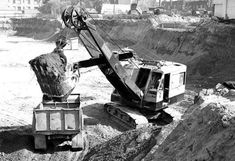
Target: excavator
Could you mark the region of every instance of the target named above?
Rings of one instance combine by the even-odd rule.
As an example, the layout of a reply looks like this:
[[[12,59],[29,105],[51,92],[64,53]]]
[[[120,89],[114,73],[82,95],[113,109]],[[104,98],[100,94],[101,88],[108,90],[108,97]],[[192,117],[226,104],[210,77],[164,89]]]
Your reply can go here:
[[[83,10],[79,11],[71,5],[62,14],[62,19],[66,27],[73,30],[92,58],[72,63],[72,71],[75,72],[81,68],[85,68],[93,66],[98,66],[107,79],[113,85],[114,90],[111,96],[111,102],[105,104],[104,108],[109,115],[117,122],[129,129],[134,129],[150,123],[157,118],[164,114],[163,109],[167,108],[170,104],[174,103],[183,99],[185,90],[186,76],[186,66],[182,64],[174,62],[136,59],[133,50],[129,49],[122,49],[119,51],[111,51],[99,34],[95,26],[91,24],[88,18],[88,14]],[[33,111],[33,128],[35,149],[46,150],[48,141],[56,139],[62,139],[71,140],[71,145],[72,149],[84,149],[83,130],[84,124],[82,108],[80,106],[80,94],[72,94],[70,93],[59,99],[51,97],[43,97],[42,101]],[[60,49],[65,46],[65,40],[61,39],[57,44],[61,44]],[[31,65],[36,71],[40,71],[37,66]]]
[[[179,63],[166,61],[144,60],[133,60],[134,51],[122,49],[118,52],[112,52],[108,47],[105,42],[99,34],[95,26],[89,22],[89,16],[83,8],[79,10],[71,6],[62,12],[62,19],[66,27],[74,30],[78,38],[82,43],[90,55],[91,59],[73,63],[74,70],[78,70],[81,68],[97,65],[102,72],[115,89],[111,95],[111,102],[104,105],[107,112],[117,120],[130,128],[136,128],[139,126],[146,124],[151,120],[159,116],[168,105],[182,100],[184,96],[186,79],[186,66]],[[123,65],[122,61],[132,59],[132,63]]]

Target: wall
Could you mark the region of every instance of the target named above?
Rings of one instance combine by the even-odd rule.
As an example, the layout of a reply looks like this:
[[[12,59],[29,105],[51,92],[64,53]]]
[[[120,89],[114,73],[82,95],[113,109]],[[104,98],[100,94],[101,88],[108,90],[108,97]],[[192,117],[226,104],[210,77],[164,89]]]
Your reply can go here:
[[[0,0],[0,17],[5,17],[9,18],[14,17],[33,17],[40,12],[36,9],[42,4],[42,1],[28,0]]]
[[[101,14],[111,15],[112,14],[127,14],[127,13],[130,9],[130,5],[122,4],[103,4],[102,7]]]
[[[131,0],[118,0],[118,4],[130,4],[131,2]]]
[[[0,0],[0,10],[7,10],[8,8],[8,0]]]
[[[196,1],[186,1],[185,4],[185,9],[194,10],[211,10],[212,8],[212,4],[207,1],[203,0],[200,0]],[[172,1],[172,6],[171,10],[172,9],[182,10],[183,8],[183,1]],[[171,1],[163,1],[162,4],[166,9],[170,9],[170,2]]]
[[[225,13],[223,6],[223,0],[214,0],[213,4],[214,2],[214,16],[220,17],[224,17],[225,16],[224,12]]]
[[[233,0],[214,0],[215,9],[214,16],[220,17],[222,18],[235,19],[235,1]]]
[[[42,3],[43,2],[32,0],[8,0],[8,5],[10,9],[19,10],[23,10],[27,9],[27,10],[31,9],[35,9],[36,6],[36,8],[39,7]]]
[[[228,18],[231,19],[235,19],[235,1],[233,0],[228,0],[228,3],[227,8],[228,6],[227,10]]]

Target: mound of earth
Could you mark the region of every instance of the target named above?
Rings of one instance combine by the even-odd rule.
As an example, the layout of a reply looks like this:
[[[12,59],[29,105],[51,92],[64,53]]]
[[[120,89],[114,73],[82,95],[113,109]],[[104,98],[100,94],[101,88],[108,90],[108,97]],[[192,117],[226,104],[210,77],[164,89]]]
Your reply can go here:
[[[142,128],[133,130],[125,132],[124,133],[113,138],[102,144],[100,144],[96,146],[89,150],[89,151],[84,158],[84,161],[96,161],[117,160],[121,161],[128,160],[140,160],[145,157],[145,156],[151,149],[156,143],[156,141],[155,136],[159,134],[161,130],[161,128],[157,127],[144,127]]]
[[[233,161],[235,158],[235,142],[234,138],[235,126],[235,102],[220,96],[214,95],[209,95],[200,98],[204,100],[198,102],[187,110],[181,122],[172,132],[160,146],[155,152],[147,156],[144,160],[162,160],[166,161],[179,160],[184,161],[188,160],[199,161],[213,161],[211,160],[219,161],[224,160],[229,161]]]

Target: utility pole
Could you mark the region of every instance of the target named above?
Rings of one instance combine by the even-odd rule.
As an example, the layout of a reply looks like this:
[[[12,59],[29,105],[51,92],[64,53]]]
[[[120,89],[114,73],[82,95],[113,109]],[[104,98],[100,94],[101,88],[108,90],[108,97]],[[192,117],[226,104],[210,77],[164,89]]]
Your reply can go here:
[[[182,0],[182,10],[186,9],[185,8],[185,0]]]
[[[172,10],[172,0],[170,0],[170,10]]]

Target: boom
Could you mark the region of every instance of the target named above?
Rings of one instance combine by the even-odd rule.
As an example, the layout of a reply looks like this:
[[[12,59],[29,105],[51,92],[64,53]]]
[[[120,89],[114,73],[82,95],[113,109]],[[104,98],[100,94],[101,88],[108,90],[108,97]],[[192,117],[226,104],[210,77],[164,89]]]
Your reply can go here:
[[[121,96],[127,100],[141,102],[143,95],[143,93],[135,83],[133,82],[128,74],[121,64],[118,58],[111,51],[107,46],[104,41],[101,37],[97,32],[95,26],[85,21],[86,19],[84,13],[80,12],[80,13],[72,7],[70,7],[64,11],[62,15],[62,18],[66,26],[72,29],[76,32],[78,37],[85,47],[88,52],[92,58],[89,60],[93,65],[97,65],[109,81],[119,93]]]

